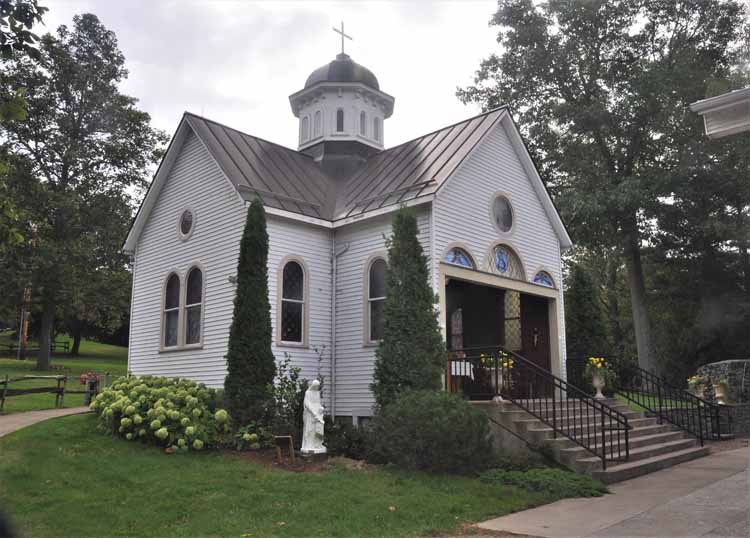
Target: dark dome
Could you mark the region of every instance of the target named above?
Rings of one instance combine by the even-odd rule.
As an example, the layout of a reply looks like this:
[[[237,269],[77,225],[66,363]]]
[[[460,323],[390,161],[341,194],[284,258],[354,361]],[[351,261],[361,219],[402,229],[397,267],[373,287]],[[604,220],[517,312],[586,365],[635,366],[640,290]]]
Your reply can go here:
[[[377,79],[373,73],[368,69],[356,63],[347,55],[343,53],[337,55],[336,59],[312,72],[305,84],[306,89],[320,82],[358,82],[366,85],[374,89],[379,90],[379,84]]]

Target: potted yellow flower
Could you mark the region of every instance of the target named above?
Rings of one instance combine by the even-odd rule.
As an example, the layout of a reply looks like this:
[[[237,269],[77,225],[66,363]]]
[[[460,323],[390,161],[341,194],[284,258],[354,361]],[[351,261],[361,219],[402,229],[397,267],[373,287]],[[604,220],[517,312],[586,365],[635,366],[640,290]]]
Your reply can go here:
[[[687,379],[688,388],[696,397],[703,398],[704,392],[705,387],[708,381],[707,377],[702,375],[693,375]]]
[[[614,376],[614,373],[604,357],[589,357],[585,369],[585,375],[590,379],[592,384],[596,390],[595,399],[604,399],[605,397],[602,392],[602,389],[606,387],[607,382],[612,380]]]
[[[487,355],[483,353],[480,356],[480,361],[483,367],[490,377],[491,385],[498,396],[501,388],[509,389],[512,381],[511,372],[514,366],[514,361],[510,355],[503,351],[499,351],[497,357],[491,355]]]

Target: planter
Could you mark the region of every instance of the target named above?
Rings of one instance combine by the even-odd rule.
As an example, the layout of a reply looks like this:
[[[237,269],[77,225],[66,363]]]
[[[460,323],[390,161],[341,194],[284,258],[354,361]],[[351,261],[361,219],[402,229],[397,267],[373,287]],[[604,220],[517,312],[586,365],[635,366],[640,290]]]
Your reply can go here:
[[[727,387],[726,383],[714,383],[713,386],[715,393],[717,403],[723,405],[727,404]]]
[[[500,391],[508,388],[506,383],[504,381],[504,372],[502,368],[492,367],[485,368],[485,369],[490,377],[490,382],[493,389],[496,395],[496,399],[499,401],[504,401],[500,395]]]
[[[602,390],[605,386],[605,381],[603,377],[596,374],[592,376],[592,384],[597,391],[594,398],[599,399],[606,399],[602,392]]]

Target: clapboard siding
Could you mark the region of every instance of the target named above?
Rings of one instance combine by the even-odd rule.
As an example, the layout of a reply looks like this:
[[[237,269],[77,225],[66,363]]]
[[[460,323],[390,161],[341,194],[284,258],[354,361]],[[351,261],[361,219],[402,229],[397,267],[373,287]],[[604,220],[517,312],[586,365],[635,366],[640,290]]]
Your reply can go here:
[[[134,373],[189,377],[215,387],[222,387],[226,373],[225,356],[232,317],[235,288],[228,278],[235,274],[240,241],[246,213],[244,204],[198,138],[188,134],[137,245],[133,289],[129,367]],[[269,253],[269,299],[275,328],[277,269],[282,259],[290,254],[302,257],[309,271],[310,299],[309,341],[311,345],[325,345],[322,374],[329,376],[331,278],[330,267],[330,231],[268,215]],[[183,279],[193,263],[200,263],[204,269],[205,284],[203,345],[201,349],[159,352],[161,332],[162,289],[167,275],[175,269]],[[302,376],[311,378],[318,374],[318,354],[312,349],[278,348],[274,345],[276,360],[282,359],[285,351],[291,352],[293,366],[302,367]],[[178,238],[177,221],[184,207],[190,207],[195,213],[194,233],[185,243]]]
[[[348,248],[338,259],[336,299],[337,312],[336,351],[336,415],[369,415],[374,402],[370,387],[374,370],[375,347],[364,344],[365,280],[366,266],[374,254],[386,253],[385,238],[391,235],[392,213],[336,230],[336,249]],[[419,240],[426,254],[430,251],[429,210],[423,207],[416,210],[419,230]]]
[[[538,270],[546,270],[553,276],[557,289],[562,290],[562,275],[559,239],[519,159],[502,122],[496,125],[446,184],[438,193],[434,202],[434,283],[437,288],[439,264],[449,245],[457,242],[465,245],[481,270],[488,271],[492,260],[488,253],[494,244],[502,242],[511,246],[521,259],[527,281],[531,281]],[[509,197],[514,211],[514,226],[509,234],[501,234],[493,224],[491,205],[498,191]],[[559,310],[560,357],[564,357],[564,319],[561,292]]]

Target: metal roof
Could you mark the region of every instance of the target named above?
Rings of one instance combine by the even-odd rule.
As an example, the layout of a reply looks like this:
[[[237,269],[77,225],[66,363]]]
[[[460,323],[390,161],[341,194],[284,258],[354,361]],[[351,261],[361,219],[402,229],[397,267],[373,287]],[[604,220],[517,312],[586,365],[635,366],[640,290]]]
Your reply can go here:
[[[381,152],[369,159],[348,181],[340,183],[336,193],[336,182],[324,174],[318,164],[307,155],[238,131],[216,122],[185,112],[185,119],[195,132],[203,141],[224,172],[244,197],[249,198],[259,195],[267,206],[326,220],[338,220],[409,201],[422,196],[433,194],[460,164],[487,132],[496,124],[505,108],[499,108],[433,132]]]

